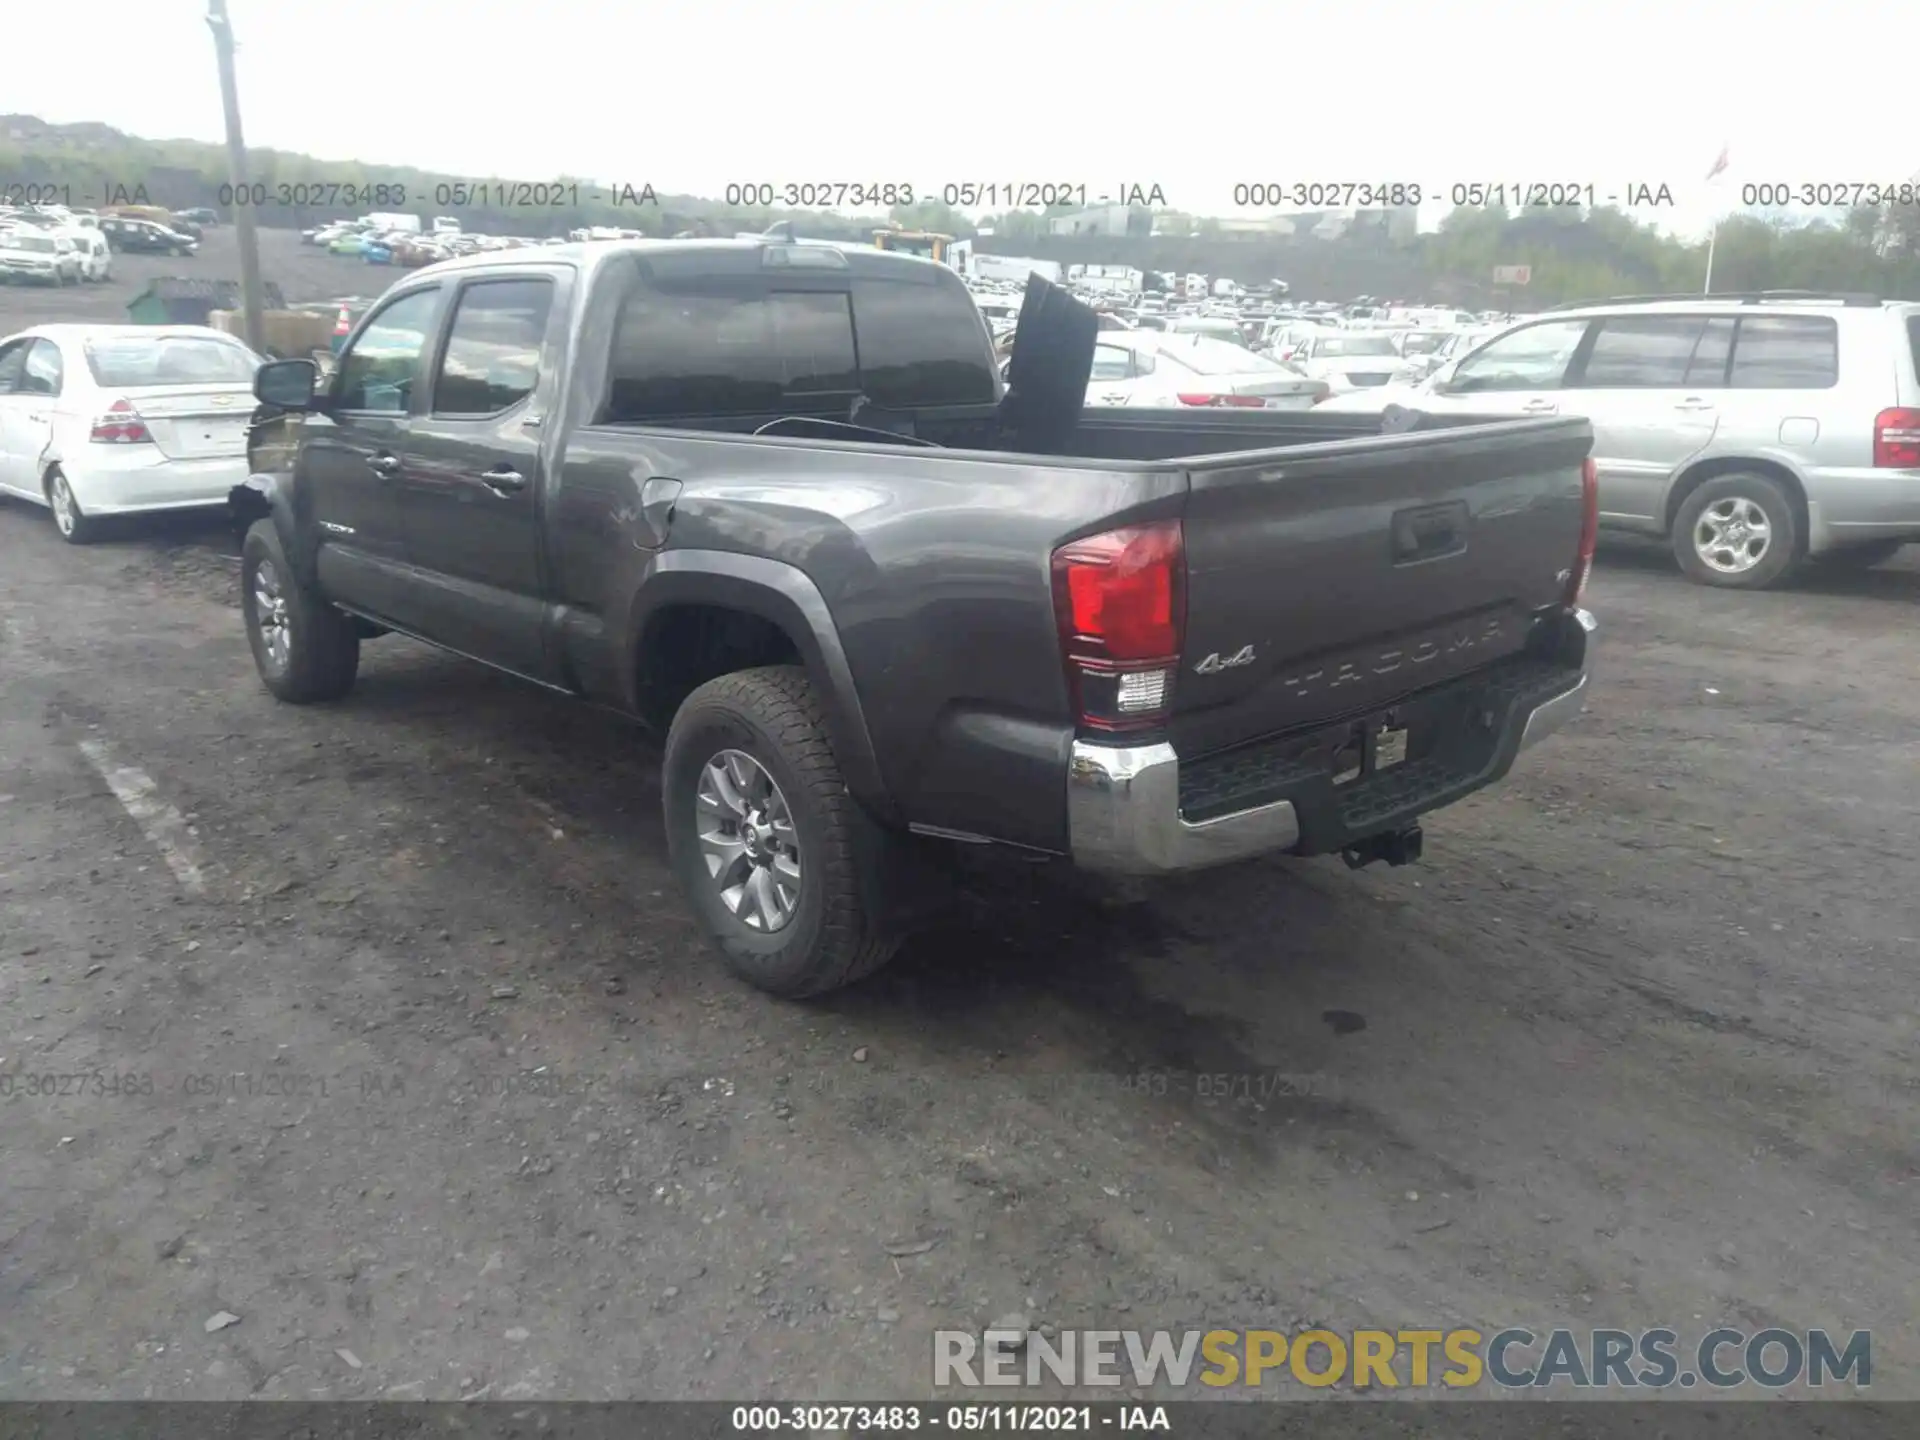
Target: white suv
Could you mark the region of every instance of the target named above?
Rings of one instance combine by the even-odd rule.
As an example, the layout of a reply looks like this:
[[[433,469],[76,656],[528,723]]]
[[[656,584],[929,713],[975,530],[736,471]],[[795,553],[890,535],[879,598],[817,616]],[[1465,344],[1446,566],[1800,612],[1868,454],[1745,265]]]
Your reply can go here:
[[[1866,296],[1760,292],[1718,296],[1630,298],[1547,312],[1499,333],[1411,390],[1334,397],[1322,410],[1380,410],[1387,402],[1437,414],[1586,416],[1594,427],[1602,525],[1666,536],[1684,573],[1701,584],[1751,589],[1773,584],[1806,559],[1857,565],[1877,564],[1920,535],[1920,303],[1885,302]]]

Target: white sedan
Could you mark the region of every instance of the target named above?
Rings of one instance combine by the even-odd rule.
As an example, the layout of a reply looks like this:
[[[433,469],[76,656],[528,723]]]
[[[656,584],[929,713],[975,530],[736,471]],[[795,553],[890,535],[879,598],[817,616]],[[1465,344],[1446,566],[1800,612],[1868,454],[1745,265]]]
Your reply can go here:
[[[94,539],[101,517],[219,505],[247,473],[247,433],[253,409],[252,381],[261,359],[238,340],[206,327],[51,324],[0,339],[0,491],[50,507],[58,532],[72,544]]]
[[[1085,402],[1089,406],[1121,406],[1175,408],[1184,406],[1289,409],[1307,409],[1327,397],[1330,388],[1285,365],[1230,342],[1203,335],[1143,330],[1100,333]]]
[[[1383,386],[1392,382],[1403,363],[1398,336],[1391,332],[1344,331],[1306,337],[1293,349],[1288,361],[1311,377],[1327,382],[1335,394]]]

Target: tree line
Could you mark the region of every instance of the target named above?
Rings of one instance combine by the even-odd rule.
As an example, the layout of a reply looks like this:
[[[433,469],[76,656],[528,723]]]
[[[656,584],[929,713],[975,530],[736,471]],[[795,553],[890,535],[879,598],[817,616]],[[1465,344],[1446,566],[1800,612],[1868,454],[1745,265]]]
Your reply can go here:
[[[372,210],[455,214],[469,231],[542,237],[597,225],[654,235],[754,233],[781,219],[794,222],[797,233],[824,239],[867,240],[886,223],[974,239],[980,250],[1230,277],[1245,282],[1285,278],[1299,298],[1343,299],[1362,294],[1515,310],[1612,294],[1698,292],[1706,281],[1707,243],[1673,237],[1612,208],[1536,210],[1517,214],[1495,207],[1454,209],[1433,234],[1391,234],[1384,224],[1357,223],[1338,239],[1222,232],[1216,219],[1158,211],[1152,236],[1051,235],[1052,211],[1028,210],[971,218],[934,199],[870,216],[732,206],[707,197],[655,194],[642,176],[618,187],[567,176],[533,183],[451,176],[412,167],[328,161],[297,153],[254,149],[249,160],[257,219],[268,227],[302,228]],[[203,142],[144,140],[98,125],[52,126],[26,116],[0,116],[0,203],[44,199],[94,206],[115,201],[213,209],[230,221],[234,202],[223,147]],[[1920,298],[1920,209],[1861,209],[1807,222],[1778,215],[1737,215],[1720,224],[1712,257],[1714,290],[1813,289],[1871,292],[1890,298]],[[1495,267],[1529,266],[1526,287],[1495,285]]]

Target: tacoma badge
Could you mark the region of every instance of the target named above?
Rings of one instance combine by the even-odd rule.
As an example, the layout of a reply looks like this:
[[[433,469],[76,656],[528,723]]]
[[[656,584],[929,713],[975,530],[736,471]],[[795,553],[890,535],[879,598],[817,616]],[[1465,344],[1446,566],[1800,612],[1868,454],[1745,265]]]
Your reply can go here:
[[[1252,663],[1255,657],[1253,645],[1249,644],[1243,646],[1230,656],[1224,658],[1217,652],[1211,653],[1194,667],[1196,674],[1211,675],[1227,669],[1241,667]]]

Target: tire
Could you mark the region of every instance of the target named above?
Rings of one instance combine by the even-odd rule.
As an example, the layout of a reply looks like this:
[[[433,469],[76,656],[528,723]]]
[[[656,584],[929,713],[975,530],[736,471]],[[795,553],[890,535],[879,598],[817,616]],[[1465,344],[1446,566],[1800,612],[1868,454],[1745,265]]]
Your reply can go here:
[[[1881,540],[1861,544],[1849,545],[1824,552],[1812,558],[1814,563],[1822,568],[1834,571],[1858,571],[1872,568],[1893,558],[1908,542],[1901,540]]]
[[[1736,473],[1709,479],[1686,498],[1676,516],[1669,541],[1682,572],[1693,582],[1723,588],[1755,590],[1772,586],[1788,574],[1800,560],[1802,542],[1795,508],[1781,482],[1759,473]]]
[[[270,520],[261,519],[249,527],[242,549],[241,601],[248,639],[263,683],[280,700],[301,705],[339,699],[351,689],[357,673],[360,643],[352,621],[297,579]]]
[[[80,545],[88,544],[99,538],[101,531],[100,520],[85,514],[72,494],[69,482],[60,468],[56,466],[49,469],[44,483],[45,491],[57,533],[69,544]]]
[[[804,669],[782,666],[741,671],[714,679],[691,693],[674,717],[666,743],[663,784],[666,831],[672,862],[710,939],[736,974],[756,987],[783,998],[803,999],[840,988],[875,971],[893,955],[903,937],[878,924],[868,903],[866,844],[876,833],[847,790],[831,746],[820,700]],[[770,823],[755,840],[763,855],[789,860],[798,867],[798,882],[782,889],[777,880],[787,866],[760,864],[746,848],[723,860],[702,836],[702,822],[731,821],[733,833],[713,837],[731,849],[738,826],[724,802],[708,802],[729,789],[715,779],[731,782],[732,794],[753,801],[753,813]],[[759,902],[768,894],[789,896],[786,920],[769,924]],[[782,808],[791,824],[791,842],[762,843],[776,829]],[[760,873],[768,879],[736,886],[730,905],[723,881]],[[716,875],[707,865],[710,853],[723,868]]]

